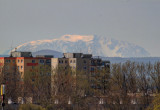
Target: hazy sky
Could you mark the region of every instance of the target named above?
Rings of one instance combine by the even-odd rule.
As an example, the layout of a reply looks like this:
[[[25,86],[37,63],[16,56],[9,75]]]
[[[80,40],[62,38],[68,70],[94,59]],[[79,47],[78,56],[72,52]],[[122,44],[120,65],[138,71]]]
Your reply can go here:
[[[119,40],[127,41],[141,46],[151,53],[152,56],[160,56],[160,0],[0,0],[0,53],[11,48],[28,41],[44,39],[51,39],[59,37],[65,34],[98,35],[104,36],[112,38]]]

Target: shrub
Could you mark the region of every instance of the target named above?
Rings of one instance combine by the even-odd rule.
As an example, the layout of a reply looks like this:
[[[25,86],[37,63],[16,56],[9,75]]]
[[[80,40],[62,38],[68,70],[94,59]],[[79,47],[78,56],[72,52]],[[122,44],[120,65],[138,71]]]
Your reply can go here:
[[[20,104],[19,110],[45,110],[45,109],[38,105],[32,104],[22,104],[21,106]]]

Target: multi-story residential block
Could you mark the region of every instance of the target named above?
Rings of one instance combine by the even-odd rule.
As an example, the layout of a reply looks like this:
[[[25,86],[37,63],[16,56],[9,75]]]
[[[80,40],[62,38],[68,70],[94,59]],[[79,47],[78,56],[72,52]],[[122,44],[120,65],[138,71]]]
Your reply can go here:
[[[6,88],[9,89],[7,94],[7,98],[11,98],[12,100],[16,102],[18,101],[17,97],[21,97],[21,99],[25,97],[32,97],[28,100],[30,100],[30,102],[35,102],[34,99],[36,100],[37,97],[33,95],[34,91],[26,91],[28,88],[25,87],[25,79],[27,75],[32,75],[30,81],[34,83],[38,77],[38,75],[43,75],[41,76],[47,75],[47,81],[48,81],[47,85],[46,85],[48,89],[46,87],[42,87],[44,88],[44,92],[48,90],[48,93],[45,94],[50,94],[51,90],[51,86],[55,85],[53,84],[51,72],[53,72],[55,69],[60,67],[64,69],[64,70],[69,68],[70,69],[76,73],[75,77],[78,72],[83,72],[88,79],[91,85],[91,87],[95,89],[99,87],[99,85],[94,84],[94,82],[95,74],[99,74],[99,70],[106,69],[107,69],[109,73],[109,68],[110,62],[108,61],[103,61],[99,58],[92,58],[92,54],[74,53],[64,53],[64,56],[61,58],[53,58],[53,56],[45,55],[39,55],[35,57],[32,56],[31,52],[20,52],[14,51],[16,52],[11,52],[11,53],[10,57],[0,57],[0,68],[1,78],[3,75],[3,82],[1,82],[6,84]],[[41,83],[46,83],[46,81],[42,79]],[[38,94],[39,90],[38,92],[35,94]]]
[[[104,61],[100,58],[99,57],[97,58],[92,58],[90,61],[90,79],[91,87],[98,90],[102,90],[100,91],[104,94],[106,93],[106,89],[107,83],[109,79],[110,71],[110,61]]]
[[[109,73],[110,71],[110,62],[108,61],[103,61],[102,59],[98,58],[92,58],[92,55],[91,54],[75,53],[64,53],[64,54],[63,58],[52,58],[51,61],[51,65],[53,73],[54,73],[54,70],[58,68],[64,68],[64,70],[68,68],[71,68],[71,70],[75,71],[75,74],[78,71],[84,72],[88,79],[88,80],[90,83],[92,88],[97,89],[99,85],[96,85],[94,80],[95,80],[95,75],[100,74],[100,71],[104,69],[106,70],[105,72]],[[102,89],[102,87],[99,87],[99,89]],[[52,85],[54,85],[53,83]]]
[[[89,73],[90,65],[89,67],[90,63],[90,60],[92,56],[93,55],[88,54],[76,53],[64,53],[64,57],[62,58],[52,58],[51,62],[52,68],[52,69],[56,69],[58,67],[63,67],[67,69],[67,68],[71,68],[73,70],[83,71]]]
[[[14,51],[16,52],[11,52],[11,53],[10,57],[0,57],[0,68],[1,78],[3,74],[3,81],[2,83],[6,84],[6,89],[9,89],[7,94],[7,98],[13,98],[11,99],[17,102],[17,96],[18,92],[22,97],[22,90],[24,94],[26,94],[25,91],[26,88],[24,88],[24,81],[25,75],[32,73],[34,77],[32,77],[32,81],[34,82],[35,81],[37,77],[35,73],[48,74],[48,80],[50,80],[51,72],[50,74],[51,58],[54,56],[48,56],[48,55],[33,57],[32,56],[31,52],[20,52]],[[46,73],[42,73],[42,70],[45,67],[47,67],[47,71],[43,71]],[[19,88],[18,90],[16,89]],[[48,86],[50,86],[49,84]],[[35,74],[35,77],[34,75]]]

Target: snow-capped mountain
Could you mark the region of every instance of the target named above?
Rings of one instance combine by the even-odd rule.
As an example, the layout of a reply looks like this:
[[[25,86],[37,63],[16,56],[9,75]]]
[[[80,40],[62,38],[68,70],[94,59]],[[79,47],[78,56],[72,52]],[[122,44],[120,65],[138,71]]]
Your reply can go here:
[[[47,40],[40,40],[28,42],[18,46],[17,49],[19,51],[27,51],[36,52],[36,51],[48,49],[57,51],[62,52],[76,52],[89,53],[94,55],[95,56],[99,56],[118,57],[146,57],[151,55],[143,48],[134,44],[129,43],[124,41],[120,41],[110,38],[97,36],[95,35],[90,35],[86,36],[80,35],[65,35],[57,39]]]

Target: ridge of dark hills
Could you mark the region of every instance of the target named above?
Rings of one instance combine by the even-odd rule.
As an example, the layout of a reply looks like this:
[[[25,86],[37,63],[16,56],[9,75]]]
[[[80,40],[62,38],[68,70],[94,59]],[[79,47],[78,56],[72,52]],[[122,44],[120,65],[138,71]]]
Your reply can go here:
[[[160,57],[126,57],[128,58],[124,57],[103,57],[99,56],[99,58],[102,58],[104,60],[108,60],[112,63],[125,63],[123,62],[129,61],[141,63],[149,63],[149,62],[153,64],[153,63],[160,62]],[[43,50],[40,50],[36,52],[32,52],[33,57],[35,57],[37,55],[52,55],[56,58],[60,58],[64,55],[62,54],[64,53],[56,51],[47,49]],[[9,57],[9,55],[0,55],[0,57]],[[98,56],[94,56],[92,57],[96,57]]]
[[[32,54],[35,58],[36,55],[52,55],[56,58],[59,58],[63,56],[63,53],[56,51],[47,49],[45,50],[41,50],[34,52],[32,52]]]

